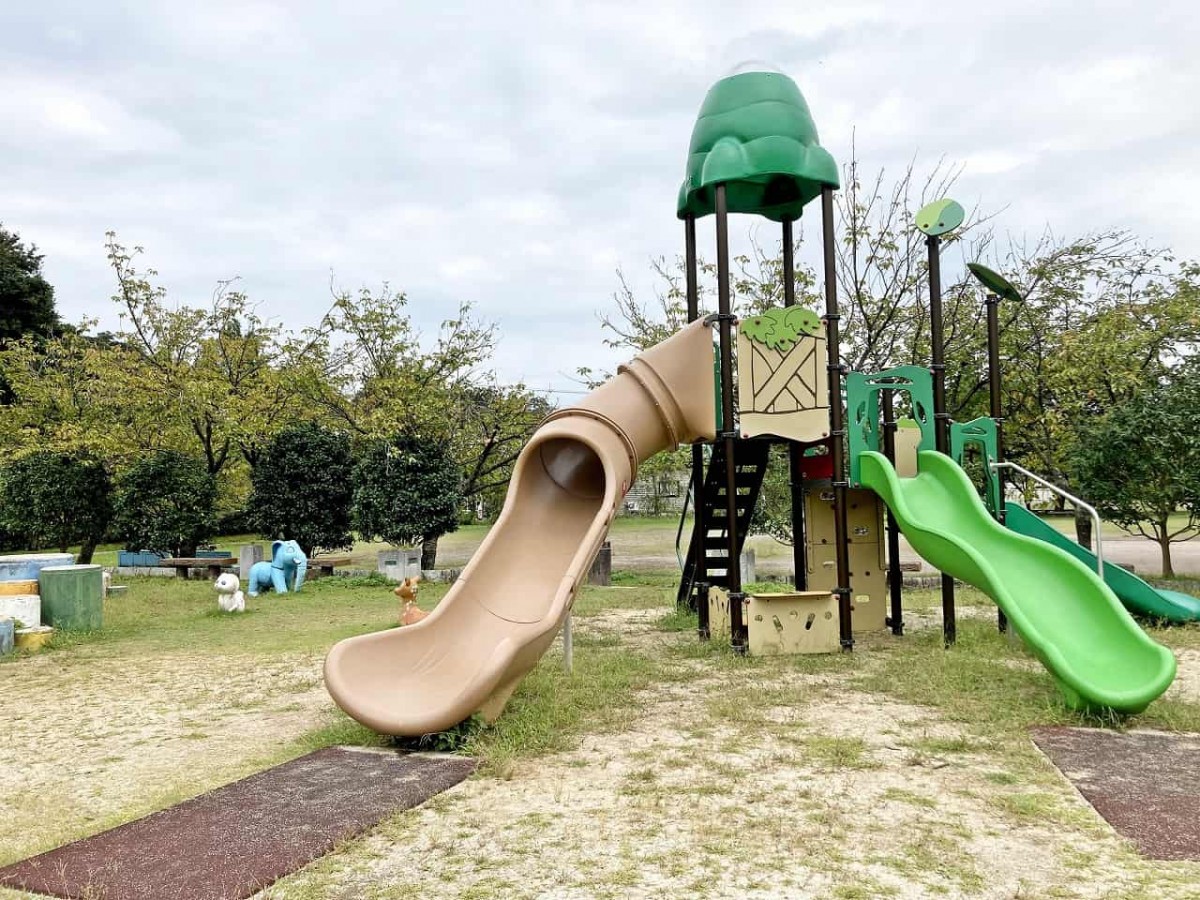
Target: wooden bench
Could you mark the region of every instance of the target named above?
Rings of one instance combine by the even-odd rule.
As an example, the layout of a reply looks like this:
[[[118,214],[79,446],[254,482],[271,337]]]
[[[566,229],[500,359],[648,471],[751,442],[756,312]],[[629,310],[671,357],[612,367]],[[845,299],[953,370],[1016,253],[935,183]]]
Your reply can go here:
[[[321,557],[313,557],[308,560],[308,566],[311,577],[332,576],[335,567],[344,567],[351,564],[351,556],[323,556]]]
[[[220,576],[223,569],[232,568],[238,564],[238,560],[233,557],[200,557],[196,558],[167,558],[160,561],[158,565],[165,568],[175,568],[176,576],[186,580],[190,577],[189,570],[202,568],[206,570],[207,576],[214,579]]]

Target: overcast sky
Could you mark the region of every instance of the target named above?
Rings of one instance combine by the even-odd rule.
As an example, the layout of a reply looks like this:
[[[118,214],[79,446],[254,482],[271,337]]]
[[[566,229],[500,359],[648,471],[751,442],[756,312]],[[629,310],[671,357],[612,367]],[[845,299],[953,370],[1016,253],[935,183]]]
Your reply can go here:
[[[956,198],[1005,210],[996,225],[1015,234],[1125,226],[1185,257],[1200,257],[1200,18],[1194,3],[1176,2],[785,2],[404,3],[346,2],[6,2],[0,2],[0,221],[40,247],[64,318],[115,320],[102,241],[110,228],[128,245],[142,244],[174,301],[206,303],[217,280],[234,277],[265,313],[297,327],[313,323],[328,306],[330,279],[348,289],[387,282],[409,294],[417,320],[430,330],[464,299],[501,327],[498,373],[540,387],[565,385],[577,365],[611,366],[619,356],[603,349],[595,312],[609,304],[618,265],[648,292],[648,259],[679,252],[683,237],[673,209],[693,119],[708,86],[744,59],[765,59],[793,77],[807,97],[824,145],[840,160],[847,159],[852,132],[865,167],[931,164],[941,155],[966,166]]]

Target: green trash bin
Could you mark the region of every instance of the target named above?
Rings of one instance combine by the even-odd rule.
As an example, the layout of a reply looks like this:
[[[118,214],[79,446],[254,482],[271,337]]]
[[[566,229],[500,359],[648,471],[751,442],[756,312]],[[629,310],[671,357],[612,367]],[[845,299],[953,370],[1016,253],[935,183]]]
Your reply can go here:
[[[101,565],[66,565],[43,567],[39,573],[42,623],[55,628],[80,631],[95,630],[102,628],[103,606],[103,578]]]

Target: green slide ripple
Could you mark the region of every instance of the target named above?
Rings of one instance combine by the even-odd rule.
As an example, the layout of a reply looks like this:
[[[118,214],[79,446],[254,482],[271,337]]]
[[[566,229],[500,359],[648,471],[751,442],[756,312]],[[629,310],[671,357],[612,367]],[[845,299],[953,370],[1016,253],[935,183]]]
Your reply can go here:
[[[917,477],[900,479],[884,455],[871,451],[860,454],[861,481],[884,499],[912,547],[933,566],[986,592],[1005,612],[1011,624],[1054,677],[1068,704],[1076,708],[1110,709],[1122,713],[1138,713],[1170,686],[1177,668],[1173,654],[1146,635],[1103,582],[1076,559],[1056,547],[1006,529],[991,517],[965,472],[947,456],[932,450],[919,452]]]
[[[1183,593],[1157,589],[1132,573],[1116,565],[1106,563],[1104,567],[1104,581],[1131,612],[1175,622],[1200,621],[1200,599]],[[1067,552],[1094,571],[1096,564],[1095,555],[1059,531],[1028,509],[1011,503],[1006,510],[1006,526],[1017,533],[1044,541]]]

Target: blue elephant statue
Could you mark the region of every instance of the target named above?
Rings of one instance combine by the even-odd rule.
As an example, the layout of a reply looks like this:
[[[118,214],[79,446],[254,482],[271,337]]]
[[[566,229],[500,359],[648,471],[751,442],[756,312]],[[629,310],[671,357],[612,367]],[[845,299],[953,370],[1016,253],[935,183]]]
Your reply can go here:
[[[260,591],[273,587],[275,593],[299,592],[304,582],[307,569],[307,558],[296,541],[276,541],[272,542],[272,558],[270,562],[262,561],[255,563],[250,569],[248,577],[248,592],[251,597],[259,596]]]

